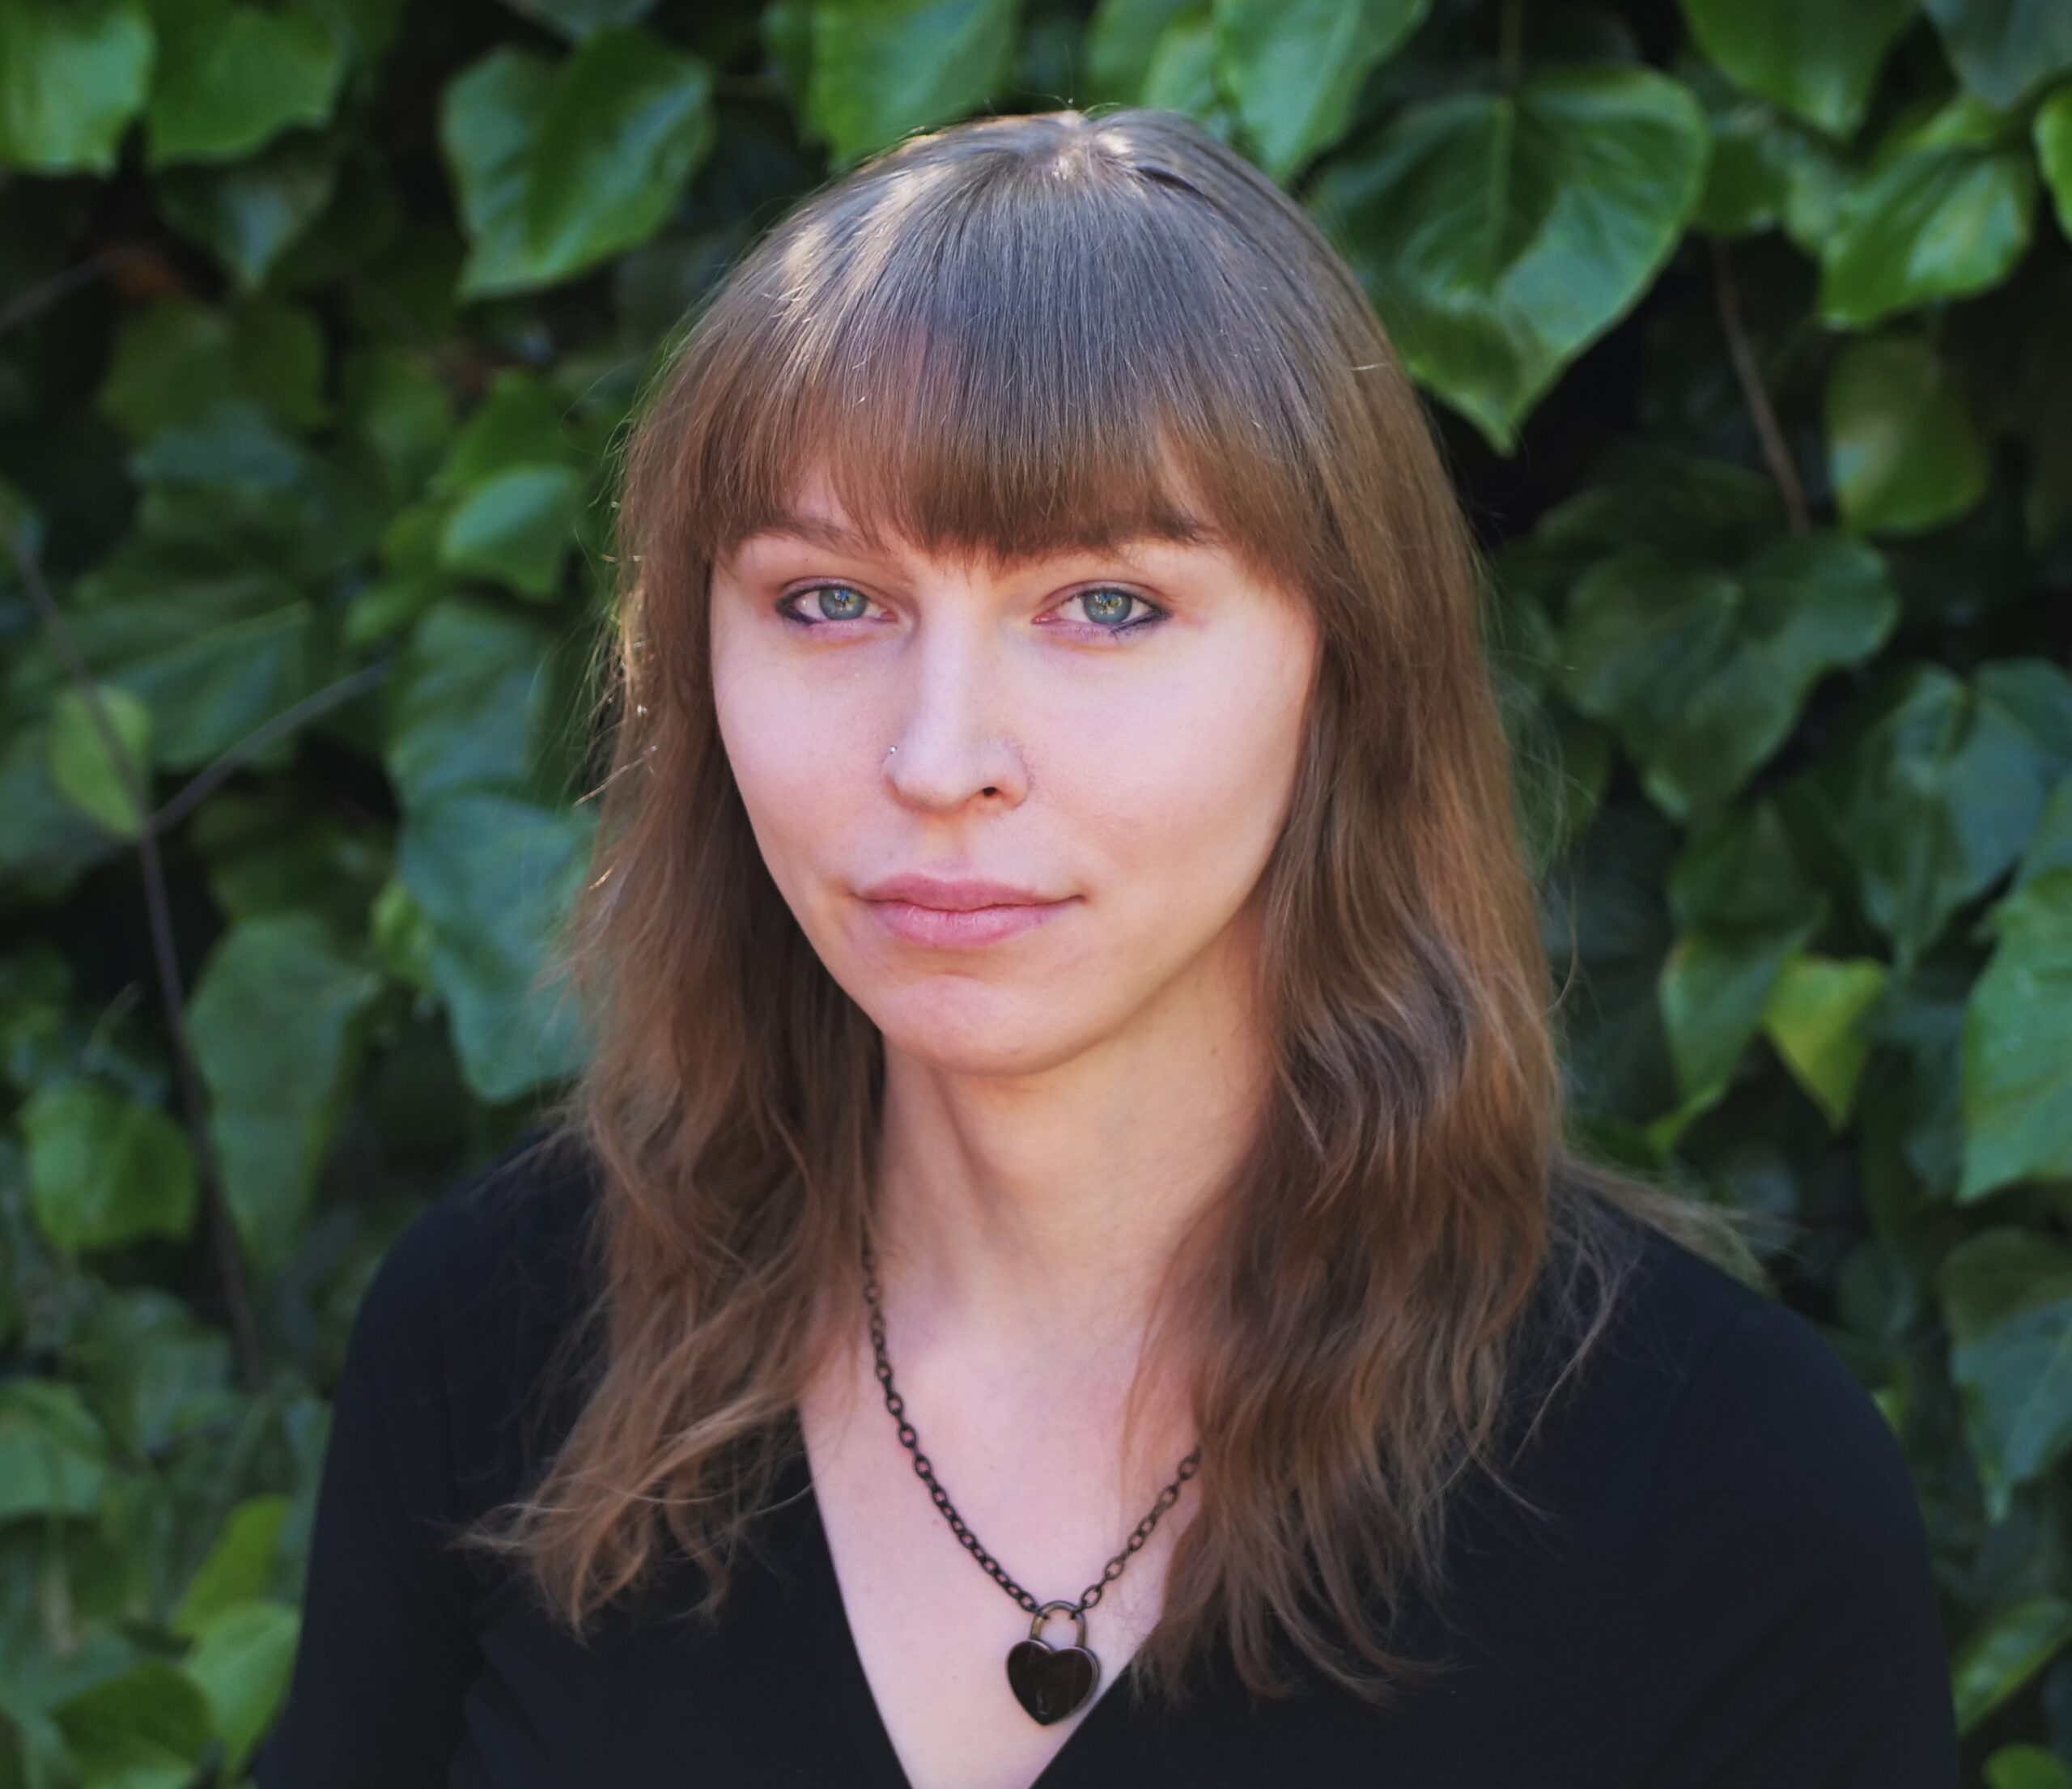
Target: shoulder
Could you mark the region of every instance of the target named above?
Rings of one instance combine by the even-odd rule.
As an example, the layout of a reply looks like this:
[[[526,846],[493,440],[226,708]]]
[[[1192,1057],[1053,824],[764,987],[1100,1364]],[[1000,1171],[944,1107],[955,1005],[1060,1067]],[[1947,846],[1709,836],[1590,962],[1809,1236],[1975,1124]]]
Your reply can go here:
[[[453,1475],[456,1506],[476,1511],[510,1494],[574,1417],[597,1283],[592,1221],[599,1193],[594,1166],[572,1131],[541,1125],[525,1131],[503,1152],[433,1198],[405,1225],[378,1263],[356,1313],[346,1371],[392,1396],[406,1393]]]
[[[1949,1665],[1928,1537],[1905,1451],[1876,1400],[1819,1324],[1652,1226],[1622,1220],[1624,1272],[1600,1335],[1545,1416],[1519,1481],[1542,1513],[1478,1510],[1463,1579],[1473,1614],[1508,1673],[1618,1737],[1607,1782],[1663,1789],[1761,1783],[1766,1789],[1951,1789],[1956,1754]]]
[[[1873,1396],[1818,1324],[1672,1237],[1620,1213],[1624,1266],[1601,1331],[1541,1420],[1543,1433],[1524,1485],[1556,1513],[1542,1539],[1568,1566],[1615,1597],[1662,1583],[1672,1557],[1698,1550],[1762,1549],[1768,1570],[1815,1566],[1832,1546],[1853,1553],[1862,1570],[1912,1569],[1913,1553],[1926,1549],[1915,1486],[1900,1443]]]
[[[1929,1545],[1912,1469],[1899,1438],[1870,1390],[1819,1326],[1785,1304],[1751,1291],[1696,1340],[1688,1367],[1677,1378],[1653,1466],[1637,1560],[1641,1584],[1662,1600],[1697,1570],[1762,1571],[1786,1594],[1803,1596],[1815,1584],[1873,1606],[1877,1596],[1927,1582]]]
[[[1858,1543],[1916,1544],[1921,1528],[1911,1471],[1898,1438],[1871,1392],[1819,1325],[1781,1300],[1744,1283],[1674,1239],[1650,1230],[1639,1239],[1623,1332],[1638,1362],[1636,1383],[1656,1404],[1647,1513],[1640,1533],[1642,1568],[1669,1540],[1674,1526],[1713,1512],[1781,1542],[1825,1528],[1847,1529]]]
[[[1634,1289],[1634,1332],[1658,1340],[1655,1417],[1632,1545],[1624,1560],[1619,1676],[1631,1693],[1633,1780],[1658,1787],[1715,1781],[1721,1759],[1734,1759],[1735,1780],[1777,1785],[1954,1786],[1957,1754],[1949,1658],[1928,1535],[1913,1472],[1900,1441],[1869,1389],[1817,1324],[1665,1238],[1649,1239]]]
[[[1526,1460],[1535,1491],[1574,1510],[1564,1525],[1590,1530],[1584,1509],[1601,1508],[1606,1518],[1599,1533],[1607,1546],[1630,1547],[1645,1506],[1648,1489],[1669,1436],[1715,1349],[1739,1326],[1772,1309],[1802,1326],[1806,1339],[1825,1345],[1812,1327],[1696,1250],[1606,1200],[1594,1204],[1597,1265],[1585,1268],[1579,1247],[1548,1260],[1532,1319],[1518,1339],[1514,1397],[1537,1428]],[[1586,1311],[1553,1323],[1551,1284],[1586,1285]],[[1577,1324],[1587,1324],[1587,1340],[1575,1333]]]
[[[491,1161],[452,1183],[414,1215],[390,1244],[370,1284],[370,1298],[378,1290],[385,1302],[404,1304],[452,1298],[467,1305],[515,1293],[569,1295],[585,1265],[590,1218],[597,1199],[594,1167],[575,1134],[566,1128],[537,1125],[526,1130]]]

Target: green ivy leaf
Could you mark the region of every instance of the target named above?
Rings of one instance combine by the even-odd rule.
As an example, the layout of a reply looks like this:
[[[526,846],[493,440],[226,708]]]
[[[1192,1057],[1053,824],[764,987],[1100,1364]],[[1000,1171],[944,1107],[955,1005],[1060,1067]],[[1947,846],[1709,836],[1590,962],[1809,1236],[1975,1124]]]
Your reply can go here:
[[[184,1789],[191,1781],[211,1738],[213,1723],[208,1703],[201,1689],[179,1668],[156,1658],[142,1657],[121,1675],[100,1681],[59,1703],[50,1713],[62,1732],[86,1789]]]
[[[1225,140],[1235,118],[1221,82],[1213,18],[1210,7],[1202,5],[1174,19],[1157,40],[1144,74],[1140,103],[1185,115]]]
[[[1830,805],[1836,837],[1853,865],[1865,916],[1893,941],[1900,967],[1907,970],[1963,904],[1981,894],[2016,862],[2040,814],[2047,792],[2066,766],[2064,743],[2048,732],[2053,718],[2045,704],[2054,700],[2072,714],[2072,685],[2055,668],[2036,661],[2007,661],[1981,667],[1970,686],[1936,665],[1911,666],[1875,694],[1812,786]]]
[[[147,528],[129,538],[115,556],[79,583],[83,599],[71,625],[80,648],[103,683],[144,704],[150,715],[151,757],[159,768],[176,771],[197,769],[309,694],[314,684],[312,606],[265,555],[231,542],[190,543],[160,541]],[[255,763],[280,764],[293,754],[294,739],[285,736],[257,756]],[[38,667],[32,662],[20,668],[23,679]]]
[[[570,40],[579,41],[605,27],[637,24],[655,9],[656,0],[508,0],[512,10],[553,29]]]
[[[229,1339],[223,1332],[204,1324],[176,1295],[155,1286],[137,1286],[110,1290],[98,1300],[66,1350],[66,1365],[104,1418],[115,1446],[131,1457],[163,1457],[175,1443],[213,1422],[233,1423],[244,1409],[244,1400],[232,1383]]]
[[[155,168],[180,161],[228,161],[256,150],[292,124],[320,125],[329,120],[346,69],[342,47],[318,18],[291,4],[268,9],[231,0],[162,0],[158,10],[159,55],[146,112],[150,163]]]
[[[362,587],[354,596],[346,614],[344,633],[348,642],[357,648],[371,646],[407,632],[431,607],[454,593],[454,580],[437,572],[405,571],[390,577],[379,578]]]
[[[1862,329],[1886,317],[1942,299],[1967,295],[2001,283],[2027,253],[2032,231],[2038,177],[2031,156],[2008,117],[1962,94],[1922,120],[1900,125],[1881,146],[1866,173],[1844,193],[1832,229],[1823,243],[1817,308],[1819,322],[1836,329]]]
[[[155,44],[149,11],[138,0],[0,0],[0,168],[12,166],[44,174],[70,172],[113,173],[121,138],[145,102]]]
[[[330,202],[338,176],[337,145],[317,136],[295,134],[281,138],[251,158],[222,167],[183,166],[163,170],[154,182],[160,209],[174,227],[213,253],[244,291],[259,287],[285,251],[307,232]]]
[[[2015,888],[2049,871],[2072,867],[2072,775],[2062,778],[2051,790],[2034,831],[2023,852],[2013,884]]]
[[[2042,1744],[2019,1742],[1998,1746],[1984,1762],[1984,1776],[1986,1789],[2072,1789],[2072,1770]],[[2068,1621],[2057,1643],[2061,1646],[2064,1638],[2072,1638],[2072,1621]],[[2072,1605],[2060,1605],[2068,1616],[2072,1616]]]
[[[219,913],[231,922],[299,912],[324,919],[339,937],[355,937],[364,928],[376,891],[389,869],[388,827],[379,817],[350,815],[300,803],[291,788],[254,789],[232,787],[218,789],[195,814],[188,838],[206,873],[208,890]]]
[[[2005,1225],[1989,1227],[1959,1243],[1943,1257],[1935,1277],[1952,1343],[1949,1366],[1959,1394],[1965,1429],[1978,1464],[1989,1520],[2004,1520],[2015,1489],[2051,1470],[2072,1447],[2072,1249],[2049,1235]]]
[[[201,418],[226,398],[244,398],[292,431],[312,428],[325,419],[324,341],[320,327],[308,311],[271,300],[256,300],[219,308],[175,297],[151,304],[126,321],[117,337],[110,368],[98,397],[99,408],[138,444],[146,443],[163,430]]]
[[[1786,236],[1810,260],[1819,261],[1841,211],[1844,200],[1854,184],[1855,168],[1828,141],[1809,131],[1801,134],[1796,140],[1787,179],[1782,225]]]
[[[354,434],[366,443],[381,463],[391,499],[399,504],[418,493],[452,440],[455,425],[454,406],[447,389],[424,355],[376,343],[346,361],[340,379]]]
[[[1001,92],[1011,70],[1021,13],[1021,0],[812,0],[810,69],[805,125],[830,147],[830,159],[839,171],[911,131],[944,123],[983,108]]]
[[[488,577],[534,597],[551,595],[558,588],[588,481],[576,470],[562,465],[525,465],[505,469],[479,482],[448,513],[439,535],[439,561],[448,570]]]
[[[407,0],[299,0],[332,33],[351,69],[369,77],[379,71],[378,65],[395,41],[402,23]]]
[[[0,1523],[26,1515],[87,1515],[99,1506],[109,1464],[106,1436],[74,1386],[19,1375],[0,1379]]]
[[[1206,20],[1212,15],[1207,0],[1098,0],[1083,40],[1081,62],[1089,104],[1131,104],[1140,100],[1157,47],[1170,26],[1187,15]]]
[[[1563,1001],[1560,1029],[1563,1058],[1586,1118],[1622,1120],[1637,1127],[1677,1103],[1675,1060],[1665,1035],[1659,989],[1662,966],[1674,944],[1675,932],[1663,900],[1663,881],[1678,838],[1674,828],[1645,803],[1630,801],[1605,806],[1548,882],[1543,911],[1543,934],[1557,984],[1575,988]]]
[[[199,1205],[193,1152],[184,1129],[168,1114],[91,1083],[74,1081],[38,1088],[21,1106],[19,1123],[27,1145],[31,1206],[45,1235],[66,1256],[122,1246],[151,1236],[185,1237],[191,1231]]]
[[[1962,383],[1926,336],[1894,335],[1846,341],[1832,361],[1824,397],[1830,476],[1842,517],[1848,527],[1862,533],[1917,533],[1940,525],[1972,508],[1986,492],[1990,478],[1990,456],[1973,419]]]
[[[550,713],[550,636],[528,618],[472,598],[451,598],[435,606],[419,623],[390,678],[386,767],[405,810],[423,808],[456,791],[489,789],[515,793],[527,787],[541,760],[545,728]]]
[[[1508,542],[1501,550],[1506,567],[1523,562],[1557,607],[1568,589],[1610,551],[1622,546],[1649,546],[1678,559],[1739,563],[1782,529],[1783,515],[1774,483],[1751,469],[1658,444],[1627,442],[1611,446],[1595,478],[1539,516],[1526,543]]]
[[[2005,1185],[2029,1179],[2072,1179],[2072,868],[2055,868],[2021,882],[1993,910],[1991,921],[1998,941],[1965,1011],[1962,1081],[1965,1151],[1960,1200],[1979,1199]]]
[[[504,369],[496,374],[482,400],[462,423],[429,482],[430,491],[441,496],[462,493],[496,474],[515,466],[549,462],[582,469],[586,459],[565,420],[563,405],[550,386],[536,375],[520,369]]]
[[[2036,110],[2032,128],[2034,146],[2044,181],[2052,197],[2059,227],[2066,236],[2072,238],[2072,83],[2051,94]]]
[[[2036,742],[2041,776],[2047,785],[2072,765],[2072,673],[2057,663],[2039,657],[1999,660],[1979,667],[1974,679],[1981,694],[2006,710]]]
[[[1760,1026],[1777,979],[1788,961],[1810,941],[1826,918],[1828,902],[1806,875],[1774,802],[1767,801],[1723,813],[1693,835],[1671,869],[1667,886],[1671,910],[1683,930],[1663,963],[1658,989],[1663,1020],[1683,1103],[1708,1099],[1723,1091],[1744,1051]]]
[[[490,51],[451,80],[441,96],[439,128],[441,150],[454,186],[461,219],[469,244],[459,284],[464,297],[525,287],[534,273],[524,253],[523,217],[530,159],[555,74],[554,63],[537,52],[503,45]]]
[[[285,490],[307,477],[307,467],[299,447],[259,406],[244,398],[219,397],[201,413],[168,424],[130,457],[130,471],[140,482],[162,486],[208,486],[274,491]]]
[[[370,941],[386,972],[416,991],[428,993],[435,992],[431,973],[432,937],[423,913],[400,878],[392,877],[377,893],[370,911]]]
[[[1718,68],[1738,84],[1833,136],[1852,135],[1866,115],[1881,63],[1914,18],[1919,0],[1680,0],[1682,11],[1696,43]]]
[[[493,51],[453,79],[442,98],[439,137],[470,244],[458,286],[461,297],[476,299],[553,284],[593,267],[648,239],[663,222],[714,142],[711,71],[704,62],[638,29],[610,26],[595,32],[559,65],[509,46]]]
[[[267,1494],[244,1498],[230,1511],[215,1541],[176,1606],[167,1625],[174,1634],[191,1638],[200,1634],[212,1619],[236,1604],[265,1597],[274,1576],[283,1529],[292,1510],[291,1500],[283,1494]]]
[[[1941,35],[1946,54],[1966,88],[1989,104],[2004,108],[2013,108],[2040,86],[2072,71],[2072,12],[2057,0],[1922,0],[1923,7]]]
[[[1213,15],[1216,54],[1223,83],[1259,151],[1261,165],[1278,181],[1285,182],[1318,154],[1338,142],[1352,123],[1356,101],[1369,74],[1396,51],[1429,14],[1429,0],[1215,0]]]
[[[358,1083],[366,1014],[384,984],[378,971],[359,951],[346,950],[315,915],[297,912],[245,920],[224,932],[204,962],[190,1005],[189,1022],[197,1061],[210,1095],[211,1125],[226,1200],[248,1256],[264,1272],[278,1272],[291,1257],[339,1120]]]
[[[1499,453],[1513,452],[1520,421],[1571,360],[1631,308],[1675,250],[1702,196],[1708,147],[1703,112],[1687,88],[1647,67],[1594,63],[1544,66],[1526,75],[1513,93],[1466,94],[1431,101],[1404,110],[1368,146],[1323,171],[1306,203],[1359,274],[1409,370],[1481,430]]]
[[[639,30],[610,27],[590,35],[558,71],[540,122],[522,205],[527,255],[537,265],[567,272],[597,265],[647,240],[666,219],[692,172],[709,156],[714,139],[711,72],[705,62]]]
[[[1821,533],[1771,538],[1738,572],[1677,563],[1650,546],[1624,548],[1602,561],[1576,585],[1563,631],[1564,691],[1581,711],[1614,725],[1628,753],[1641,765],[1644,787],[1665,812],[1683,818],[1729,797],[1781,745],[1814,683],[1832,670],[1870,657],[1897,622],[1898,601],[1879,555],[1845,535]]]
[[[57,899],[85,869],[126,848],[106,829],[87,819],[57,791],[50,774],[48,719],[21,726],[0,742],[0,866],[19,887],[47,899]]]
[[[1963,1132],[1960,1105],[1961,1048],[1964,1006],[1972,985],[1969,964],[1952,961],[1926,966],[1907,979],[1890,976],[1879,1005],[1863,1016],[1859,1029],[1874,1044],[1889,1047],[1902,1059],[1897,1074],[1872,1083],[1872,1091],[1891,1098],[1890,1139],[1918,1187],[1910,1184],[1904,1190],[1907,1222],[1922,1227],[1929,1218],[1922,1194],[1938,1200],[1954,1200],[1962,1175]],[[1866,1116],[1865,1143],[1875,1152],[1879,1145],[1876,1123]]]
[[[1794,1078],[1824,1115],[1831,1128],[1840,1132],[1848,1122],[1862,1076],[1869,1060],[1872,1042],[1861,1030],[1862,1022],[1883,995],[1889,973],[1887,965],[1871,958],[1839,960],[1801,954],[1786,961],[1770,991],[1762,1018],[1763,1030]]]
[[[1751,235],[1775,228],[1788,212],[1795,169],[1819,140],[1814,131],[1781,116],[1773,107],[1718,80],[1692,75],[1693,84],[1704,102],[1712,147],[1703,197],[1692,227],[1722,238]]]
[[[766,0],[757,17],[757,39],[773,83],[796,122],[795,126],[803,141],[813,129],[805,117],[806,97],[810,79],[812,23],[810,0]]]
[[[1794,933],[1702,929],[1681,935],[1663,962],[1659,988],[1662,1020],[1674,1060],[1681,1102],[1710,1101],[1725,1090],[1749,1040],[1755,1035],[1776,979],[1792,951],[1811,935],[1810,928]]]
[[[290,1685],[301,1623],[297,1608],[274,1600],[254,1599],[223,1608],[208,1617],[183,1664],[187,1676],[198,1686],[206,1700],[214,1733],[224,1743],[224,1774],[233,1780],[240,1777],[278,1715]]]
[[[554,811],[507,795],[469,791],[452,794],[406,814],[398,835],[397,868],[431,933],[430,971],[447,1008],[455,1047],[469,1086],[485,1102],[503,1104],[573,1073],[582,1064],[586,1047],[567,988],[542,982],[554,961],[554,946],[588,865],[597,825],[593,807]]]
[[[2072,1639],[2072,1604],[2054,1595],[2037,1593],[2011,1604],[1988,1609],[1968,1632],[1952,1656],[1952,1685],[1959,1732],[1968,1733],[1995,1710],[2018,1694],[2051,1664]],[[1992,1781],[1991,1789],[2032,1789],[2019,1778],[2013,1785]]]
[[[52,705],[49,737],[52,785],[82,814],[121,838],[133,839],[140,835],[148,814],[138,800],[149,803],[152,789],[152,716],[147,703],[130,691],[113,684],[96,685],[91,700],[85,692],[67,687]]]

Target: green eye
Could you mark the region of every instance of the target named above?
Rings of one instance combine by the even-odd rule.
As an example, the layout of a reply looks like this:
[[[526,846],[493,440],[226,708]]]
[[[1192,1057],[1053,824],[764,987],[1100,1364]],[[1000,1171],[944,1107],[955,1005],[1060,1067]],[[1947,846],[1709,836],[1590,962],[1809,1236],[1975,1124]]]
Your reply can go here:
[[[819,610],[825,619],[835,620],[855,618],[868,604],[868,599],[851,587],[837,584],[822,584],[805,593],[817,596]],[[847,599],[831,605],[829,600],[830,593],[839,593],[842,598]],[[838,607],[844,610],[843,613],[832,613],[832,610]]]
[[[775,612],[793,625],[809,629],[830,623],[860,619],[870,600],[851,586],[832,582],[813,585],[791,593],[775,604]],[[794,606],[809,597],[817,597],[818,619],[800,614]],[[839,593],[831,602],[830,593]]]
[[[1098,587],[1074,593],[1066,602],[1080,602],[1092,632],[1104,640],[1129,635],[1165,620],[1166,612],[1135,593],[1119,587]],[[871,600],[854,587],[830,580],[786,594],[775,606],[775,613],[791,625],[808,631],[826,625],[862,618]],[[798,606],[813,597],[816,614],[800,614]],[[1128,620],[1132,604],[1140,605],[1144,612]]]
[[[1082,604],[1083,612],[1092,617],[1094,631],[1106,638],[1127,635],[1163,621],[1166,613],[1133,592],[1118,587],[1098,587],[1076,593],[1070,600]],[[1132,603],[1140,605],[1144,612],[1132,619],[1119,619],[1128,614]]]

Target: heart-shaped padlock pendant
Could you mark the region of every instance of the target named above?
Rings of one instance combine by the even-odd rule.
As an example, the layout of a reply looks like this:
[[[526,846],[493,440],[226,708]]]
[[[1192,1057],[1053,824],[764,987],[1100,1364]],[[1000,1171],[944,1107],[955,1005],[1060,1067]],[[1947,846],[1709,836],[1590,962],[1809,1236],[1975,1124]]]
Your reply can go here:
[[[1044,1604],[1035,1614],[1030,1638],[1013,1645],[1007,1657],[1007,1673],[1012,1689],[1025,1710],[1040,1723],[1049,1725],[1069,1716],[1089,1700],[1098,1683],[1100,1667],[1097,1657],[1085,1647],[1086,1625],[1084,1611],[1069,1602],[1055,1601]],[[1048,1614],[1059,1609],[1073,1614],[1076,1625],[1076,1644],[1054,1649],[1038,1636]]]

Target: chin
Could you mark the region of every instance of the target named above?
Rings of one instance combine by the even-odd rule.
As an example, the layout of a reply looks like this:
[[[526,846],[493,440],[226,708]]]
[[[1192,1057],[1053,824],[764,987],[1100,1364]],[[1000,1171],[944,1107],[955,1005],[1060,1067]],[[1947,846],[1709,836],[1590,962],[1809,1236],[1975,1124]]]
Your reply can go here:
[[[913,984],[883,1000],[859,999],[858,1003],[877,1025],[888,1047],[944,1073],[976,1077],[1004,1077],[1039,1072],[1078,1055],[1093,1040],[1058,1025],[1054,1013],[1063,991],[1046,988],[1041,999],[1018,996],[1014,990],[979,985],[966,980],[961,988]],[[937,984],[956,979],[946,975],[928,979]]]

